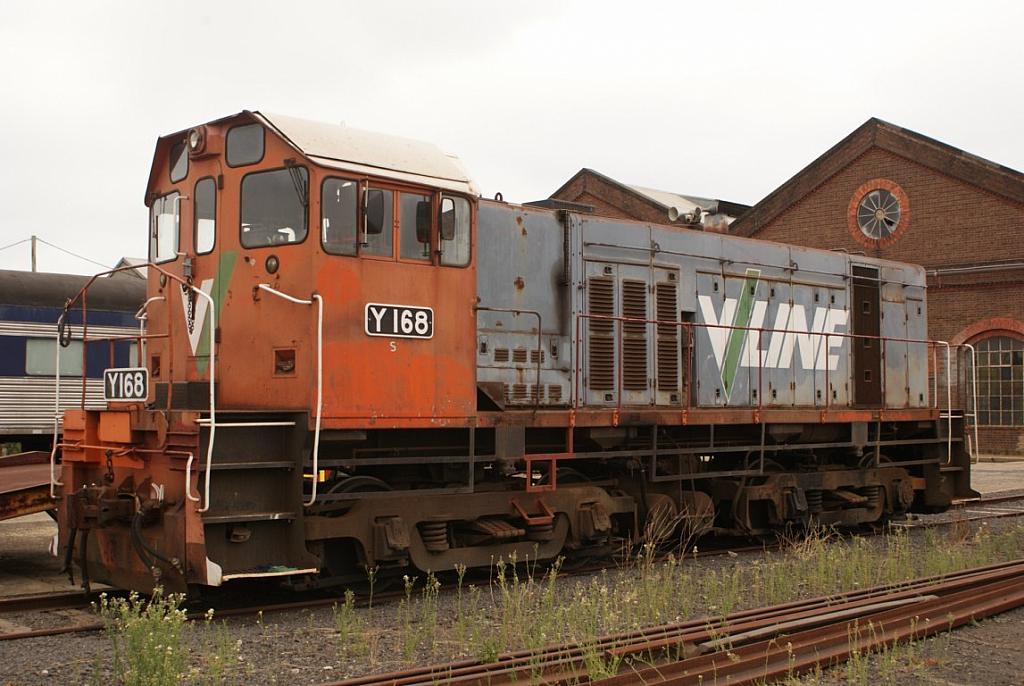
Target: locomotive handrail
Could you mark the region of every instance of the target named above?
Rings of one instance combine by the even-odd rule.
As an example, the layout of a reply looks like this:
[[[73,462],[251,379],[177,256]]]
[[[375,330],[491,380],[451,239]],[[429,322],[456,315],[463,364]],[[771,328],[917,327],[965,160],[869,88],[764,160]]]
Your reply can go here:
[[[672,325],[678,327],[690,329],[695,328],[717,328],[765,333],[790,333],[823,338],[834,336],[845,338],[877,340],[881,342],[901,342],[917,344],[951,346],[947,341],[928,339],[919,339],[836,332],[824,332],[804,331],[792,329],[761,328],[699,322],[684,322],[676,320],[647,319],[587,313],[577,313],[577,319],[594,319],[630,323],[642,323],[648,325]],[[581,345],[581,337],[577,337],[577,346]],[[762,401],[759,397],[759,407]],[[937,403],[934,408],[939,409]],[[816,371],[827,371],[824,369]]]
[[[980,455],[978,430],[977,381],[977,374],[976,351],[973,345],[966,343],[960,345],[969,350],[971,355],[972,397],[971,407],[972,411],[969,416],[971,417],[973,426],[974,440],[972,462],[976,462],[975,456]],[[965,417],[968,416],[965,411]]]
[[[82,287],[74,297],[68,299],[58,320],[55,379],[56,383],[55,402],[54,437],[50,460],[50,485],[51,497],[55,497],[55,487],[64,485],[57,481],[54,474],[56,455],[59,445],[57,439],[60,416],[60,347],[68,347],[62,342],[66,339],[70,344],[70,331],[67,317],[72,307],[81,300],[82,308],[83,370],[81,408],[85,409],[88,336],[87,311],[87,291],[98,278],[142,267],[155,270],[168,279],[180,283],[183,288],[190,289],[208,301],[210,322],[209,329],[210,367],[209,386],[211,427],[207,452],[207,466],[211,465],[214,446],[216,409],[215,400],[215,375],[216,355],[215,338],[216,322],[215,303],[211,296],[184,279],[151,262],[142,265],[126,266],[103,271],[92,276]],[[210,475],[207,469],[204,488],[205,506],[198,511],[203,513],[209,509],[209,493]],[[148,307],[151,298],[144,303],[140,312]],[[168,404],[172,395],[168,389]]]
[[[952,401],[952,379],[949,371],[952,363],[952,345],[946,341],[890,336],[874,336],[844,332],[825,332],[801,331],[790,329],[774,329],[681,321],[677,319],[652,319],[585,312],[578,312],[575,340],[577,348],[574,376],[573,408],[580,408],[584,403],[581,391],[581,378],[583,374],[583,358],[581,351],[583,340],[581,325],[583,319],[599,319],[613,322],[618,355],[618,373],[615,380],[616,414],[622,410],[623,384],[623,331],[625,323],[642,324],[648,328],[653,325],[672,326],[685,329],[689,343],[693,342],[692,332],[694,328],[737,330],[758,333],[758,348],[765,333],[798,334],[819,339],[814,348],[815,352],[813,361],[816,373],[820,351],[824,350],[825,359],[824,368],[826,387],[830,368],[828,361],[828,338],[835,336],[846,339],[877,340],[881,345],[882,384],[885,389],[885,356],[886,342],[928,345],[933,351],[940,345],[946,348],[946,402],[944,414],[939,402],[937,374],[934,380],[935,389],[928,408],[939,413],[939,420],[946,419],[946,465],[952,464],[952,426],[953,422]],[[764,368],[764,358],[758,354],[758,410],[764,407],[764,395],[761,391],[762,375]],[[974,384],[975,402],[977,402],[977,371],[972,374]],[[688,410],[692,404],[692,397],[686,392],[685,405]],[[824,404],[826,411],[830,403],[830,394],[825,392]],[[691,344],[687,366],[692,360],[693,349]],[[883,393],[881,411],[885,410],[885,397]],[[977,442],[977,422],[975,422],[975,442]]]
[[[63,486],[63,482],[57,480],[55,475],[56,455],[58,448],[59,425],[61,417],[60,408],[60,361],[61,341],[63,333],[62,328],[58,325],[56,333],[55,356],[55,404],[52,446],[49,461],[50,498],[56,499],[56,486]]]
[[[198,496],[193,496],[191,490],[191,473],[194,455],[189,452],[186,464],[185,485],[185,493],[188,500],[199,503],[202,499]]]
[[[147,299],[137,311],[133,317],[139,321],[140,336],[137,358],[138,365],[141,365],[145,359],[145,352],[143,346],[143,339],[145,336],[145,331],[148,320],[148,308],[151,303],[157,301],[166,301],[165,296],[154,296]]]
[[[312,461],[312,487],[310,500],[305,502],[306,507],[313,505],[317,499],[318,467],[318,456],[321,430],[322,408],[323,347],[323,313],[324,305],[322,296],[314,292],[309,300],[302,299],[291,296],[275,289],[268,284],[260,283],[257,288],[293,303],[303,305],[312,305],[314,301],[318,304],[317,327],[317,404]],[[208,490],[210,471],[210,463],[208,459],[206,473],[206,481]],[[215,422],[211,421],[209,425],[212,433]]]
[[[691,333],[694,328],[714,328],[755,332],[760,336],[765,333],[799,334],[823,339],[815,348],[815,367],[817,363],[820,348],[824,345],[827,359],[827,339],[833,336],[852,339],[877,340],[882,344],[882,369],[884,374],[884,357],[885,343],[896,342],[934,346],[944,346],[946,350],[946,414],[942,415],[937,393],[929,407],[940,412],[940,419],[947,419],[947,464],[952,458],[952,393],[950,369],[952,356],[950,343],[939,340],[881,336],[843,332],[826,332],[802,331],[786,328],[782,329],[672,320],[651,319],[577,312],[576,359],[574,405],[576,409],[583,405],[580,390],[580,378],[582,374],[582,362],[581,350],[583,338],[580,323],[584,318],[616,322],[615,334],[620,362],[616,386],[616,411],[621,410],[622,394],[622,328],[624,323],[641,323],[648,327],[652,325],[668,325],[684,328]],[[761,375],[763,368],[763,358],[758,355],[758,397],[757,408],[763,408],[763,395],[760,391]],[[827,379],[830,367],[826,358],[824,371]],[[692,405],[690,394],[686,395],[686,408]],[[830,395],[826,392],[825,407],[830,406]],[[883,410],[885,400],[883,395]]]

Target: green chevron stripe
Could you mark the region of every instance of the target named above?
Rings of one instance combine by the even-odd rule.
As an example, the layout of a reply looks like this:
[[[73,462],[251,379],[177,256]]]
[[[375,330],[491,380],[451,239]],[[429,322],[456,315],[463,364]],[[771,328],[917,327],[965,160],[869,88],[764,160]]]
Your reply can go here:
[[[216,322],[220,323],[220,316],[223,303],[238,256],[237,251],[226,250],[221,253],[217,274],[211,294],[214,301],[214,311]],[[206,330],[211,318],[207,317],[204,322],[204,328],[197,347],[196,356],[196,365],[199,375],[205,374],[209,361],[210,348],[209,343],[209,334]]]
[[[722,370],[722,379],[727,399],[734,385],[748,331],[744,328],[750,326],[755,298],[756,289],[761,271],[756,269],[747,269],[732,325],[737,328],[731,329],[725,352]]]

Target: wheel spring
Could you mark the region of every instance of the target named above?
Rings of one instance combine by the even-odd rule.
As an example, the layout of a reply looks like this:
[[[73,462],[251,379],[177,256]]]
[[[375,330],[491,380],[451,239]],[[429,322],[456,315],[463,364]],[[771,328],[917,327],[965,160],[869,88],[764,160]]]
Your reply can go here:
[[[820,490],[807,490],[805,493],[808,509],[812,513],[819,513],[823,511],[823,492]]]
[[[447,521],[431,521],[419,523],[420,532],[425,548],[431,552],[442,552],[447,551],[450,547],[448,536],[448,525]]]
[[[883,487],[879,485],[866,487],[862,490],[862,494],[867,498],[865,505],[871,509],[878,507],[882,500],[882,493]]]
[[[526,539],[533,541],[548,541],[552,539],[554,534],[554,522],[552,521],[545,524],[527,525]]]

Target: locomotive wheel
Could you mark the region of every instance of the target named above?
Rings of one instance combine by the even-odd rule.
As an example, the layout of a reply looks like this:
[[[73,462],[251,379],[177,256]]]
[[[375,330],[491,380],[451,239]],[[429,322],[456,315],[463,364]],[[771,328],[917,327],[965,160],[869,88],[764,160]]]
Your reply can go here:
[[[347,477],[334,483],[326,490],[325,494],[362,493],[389,491],[394,490],[387,483],[376,477],[364,475]],[[324,512],[325,516],[341,516],[349,511],[349,506],[342,506],[343,500],[333,504],[337,509],[333,508]]]
[[[351,587],[361,594],[369,593],[370,588],[365,569],[361,569],[360,556],[354,541],[325,541],[325,578],[320,583],[325,586],[329,585],[344,584]],[[384,492],[394,490],[387,483],[373,476],[361,475],[346,477],[337,481],[324,491],[325,494]],[[337,501],[332,503],[325,503],[325,508],[319,512],[325,516],[334,517],[345,515],[351,509],[351,502]],[[375,584],[374,590],[382,590],[393,581],[386,575],[382,575]]]

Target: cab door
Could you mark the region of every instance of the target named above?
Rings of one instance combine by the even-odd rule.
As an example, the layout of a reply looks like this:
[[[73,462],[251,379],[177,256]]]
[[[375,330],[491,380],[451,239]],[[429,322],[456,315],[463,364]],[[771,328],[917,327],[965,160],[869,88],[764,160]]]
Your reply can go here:
[[[471,260],[474,208],[469,199],[427,189],[327,175],[322,181],[320,211],[322,252],[315,267],[315,288],[325,297],[325,415],[355,425],[434,426],[445,419],[466,418],[475,413],[475,269]]]

